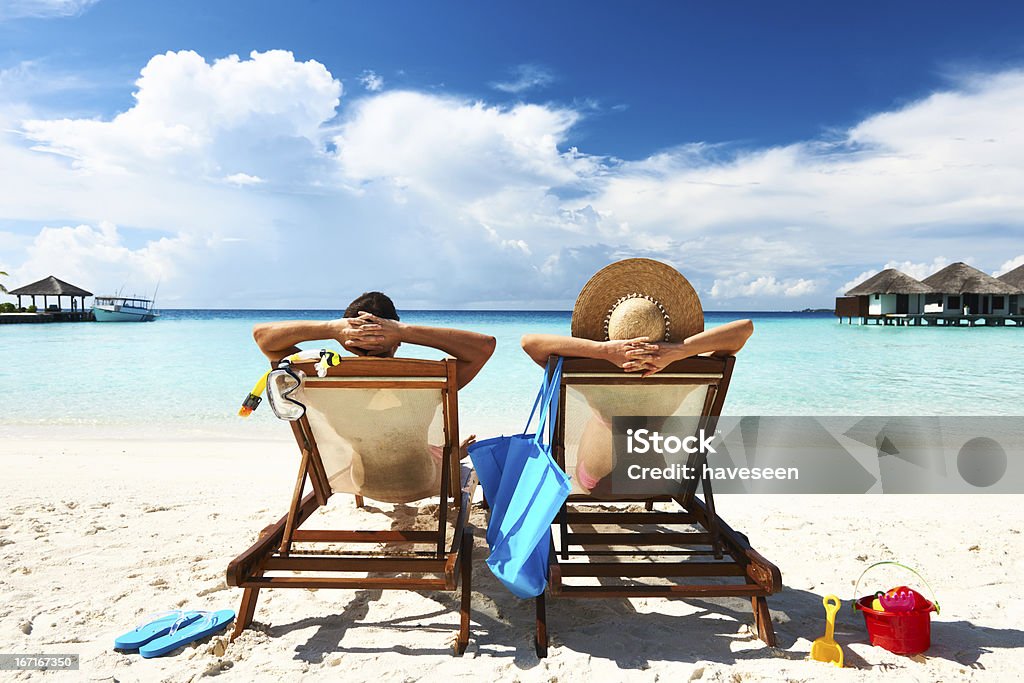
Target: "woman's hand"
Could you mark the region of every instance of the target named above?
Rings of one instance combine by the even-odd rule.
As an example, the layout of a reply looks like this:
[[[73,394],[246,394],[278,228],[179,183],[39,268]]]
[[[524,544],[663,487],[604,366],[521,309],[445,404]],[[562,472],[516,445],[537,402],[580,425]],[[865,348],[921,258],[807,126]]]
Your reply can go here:
[[[642,362],[650,357],[650,349],[657,346],[648,343],[646,336],[627,340],[610,340],[602,343],[603,357],[626,371],[634,372],[643,370]]]
[[[636,366],[636,371],[641,372],[643,377],[648,377],[662,370],[678,358],[676,354],[669,352],[675,350],[667,348],[669,344],[649,344],[646,349],[646,355],[634,362]]]
[[[699,351],[687,342],[676,343],[666,342],[646,345],[646,356],[636,361],[639,366],[638,371],[642,372],[642,377],[647,377],[659,372],[673,362],[696,355]]]

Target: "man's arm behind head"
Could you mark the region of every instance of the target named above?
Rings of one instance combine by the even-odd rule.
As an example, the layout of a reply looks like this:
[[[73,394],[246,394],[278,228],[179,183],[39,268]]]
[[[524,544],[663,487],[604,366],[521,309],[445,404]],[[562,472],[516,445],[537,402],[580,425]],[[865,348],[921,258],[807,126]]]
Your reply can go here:
[[[366,312],[362,312],[359,319],[379,326],[379,331],[367,337],[368,342],[376,345],[368,348],[396,348],[399,343],[414,344],[437,349],[453,357],[457,363],[457,373],[459,389],[463,387],[476,376],[493,353],[496,346],[496,339],[492,336],[472,331],[450,328],[442,328],[409,324],[377,317]]]

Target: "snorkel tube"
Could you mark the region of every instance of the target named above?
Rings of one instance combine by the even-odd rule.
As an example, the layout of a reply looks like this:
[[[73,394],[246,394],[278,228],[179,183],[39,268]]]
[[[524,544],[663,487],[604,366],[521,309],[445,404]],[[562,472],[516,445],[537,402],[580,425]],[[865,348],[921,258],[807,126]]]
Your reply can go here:
[[[294,354],[283,359],[278,364],[278,368],[287,367],[296,362],[312,360],[318,358],[315,367],[318,377],[326,376],[328,369],[337,365],[341,362],[342,358],[338,353],[325,349],[321,349],[317,351],[305,351]],[[249,417],[261,403],[263,394],[266,390],[268,377],[273,370],[269,370],[260,377],[244,400],[238,412],[239,417]]]

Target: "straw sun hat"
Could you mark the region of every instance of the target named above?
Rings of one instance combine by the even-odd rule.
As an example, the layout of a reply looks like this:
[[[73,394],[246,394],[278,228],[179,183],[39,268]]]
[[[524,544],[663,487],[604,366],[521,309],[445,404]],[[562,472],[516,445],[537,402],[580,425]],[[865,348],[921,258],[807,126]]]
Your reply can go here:
[[[674,268],[666,264],[646,258],[630,258],[611,264],[597,272],[584,286],[575,303],[571,323],[571,334],[576,337],[600,341],[646,337],[651,341],[679,342],[704,330],[703,311],[697,294],[686,278]]]

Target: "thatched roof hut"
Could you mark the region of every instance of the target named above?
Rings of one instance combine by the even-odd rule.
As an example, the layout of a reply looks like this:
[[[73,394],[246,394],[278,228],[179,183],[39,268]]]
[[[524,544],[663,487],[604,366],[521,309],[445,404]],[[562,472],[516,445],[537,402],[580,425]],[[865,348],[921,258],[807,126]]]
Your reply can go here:
[[[9,291],[11,295],[34,296],[60,296],[81,297],[92,296],[92,293],[81,288],[61,280],[52,276],[43,279],[25,286]]]
[[[875,294],[931,294],[937,291],[931,287],[912,277],[896,269],[891,268],[882,271],[852,288],[846,292],[846,296],[863,296]]]
[[[10,291],[7,293],[18,297],[18,307],[21,308],[21,297],[26,296],[31,297],[33,306],[36,302],[35,296],[42,296],[44,308],[50,310],[49,297],[57,297],[57,304],[52,308],[59,311],[60,307],[60,297],[70,297],[72,309],[77,309],[78,305],[75,298],[81,299],[81,309],[85,309],[85,298],[93,294],[81,288],[61,280],[53,276],[50,276],[41,280]]]
[[[1018,294],[1024,294],[1024,264],[998,277],[998,280],[1016,289]]]
[[[1005,295],[1018,293],[1019,289],[1008,284],[962,262],[957,262],[946,267],[921,281],[931,287],[933,291],[948,294],[962,294]]]

